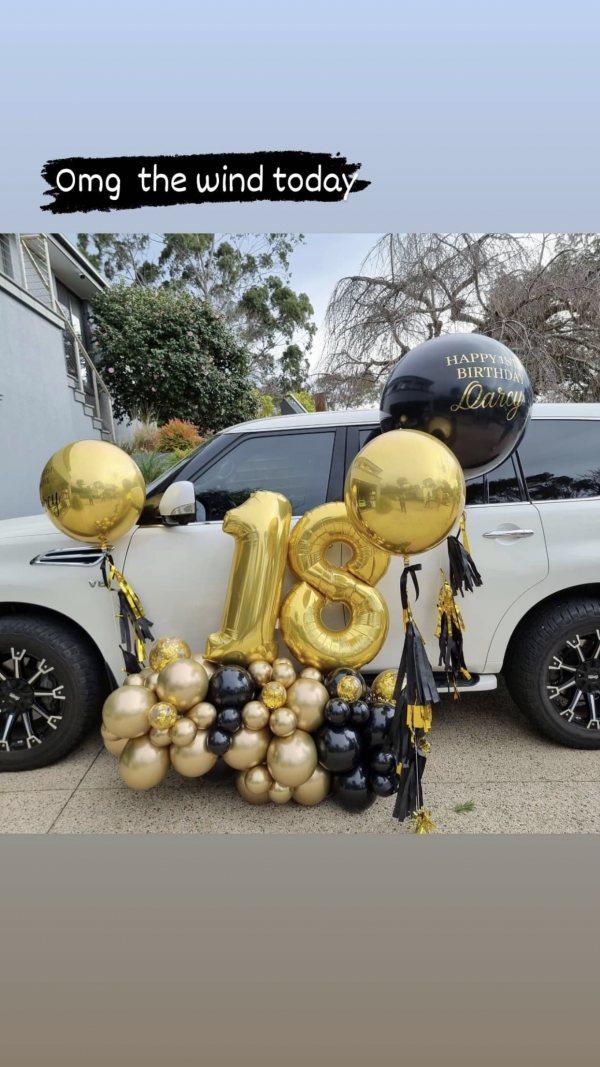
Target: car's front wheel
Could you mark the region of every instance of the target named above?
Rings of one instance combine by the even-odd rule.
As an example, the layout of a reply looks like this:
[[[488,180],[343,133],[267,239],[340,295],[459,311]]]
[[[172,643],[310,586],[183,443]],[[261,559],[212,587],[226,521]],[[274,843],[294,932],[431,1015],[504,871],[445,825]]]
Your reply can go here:
[[[99,722],[100,712],[108,688],[102,661],[96,649],[82,636],[80,631],[67,622],[49,617],[13,614],[0,617],[0,771],[37,769],[62,758],[74,749],[95,722]]]
[[[519,628],[511,642],[504,669],[507,688],[518,707],[548,736],[566,746],[582,749],[600,749],[600,600],[589,598],[570,598],[539,607]]]

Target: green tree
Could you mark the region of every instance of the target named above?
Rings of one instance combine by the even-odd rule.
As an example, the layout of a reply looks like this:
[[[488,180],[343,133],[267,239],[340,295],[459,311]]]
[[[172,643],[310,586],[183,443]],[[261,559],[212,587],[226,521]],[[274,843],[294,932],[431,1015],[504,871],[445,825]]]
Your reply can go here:
[[[249,353],[218,315],[201,300],[186,292],[176,292],[120,282],[95,296],[93,303],[93,325],[98,367],[110,388],[117,417],[155,419],[160,422],[175,418],[193,421],[203,435],[255,416],[256,400],[248,375]]]

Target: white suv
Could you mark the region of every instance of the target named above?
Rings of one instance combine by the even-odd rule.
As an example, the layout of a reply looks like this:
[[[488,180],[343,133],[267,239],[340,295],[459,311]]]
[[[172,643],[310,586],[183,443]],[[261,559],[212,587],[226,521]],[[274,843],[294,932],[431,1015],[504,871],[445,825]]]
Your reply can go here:
[[[472,680],[464,689],[493,689],[502,670],[515,703],[551,738],[575,748],[600,748],[600,405],[537,405],[519,452],[488,476],[469,483],[467,529],[473,555],[485,585],[459,602],[466,626],[464,649]],[[296,519],[322,502],[343,499],[344,476],[350,461],[379,428],[377,411],[285,416],[246,423],[221,432],[149,487],[147,505],[138,525],[115,545],[114,560],[140,597],[156,635],[179,634],[197,650],[203,650],[207,635],[219,628],[235,542],[221,530],[224,514],[257,489],[277,490],[289,498]],[[41,515],[0,522],[0,769],[38,768],[68,753],[98,719],[105,692],[123,679],[116,597],[104,589],[97,550],[68,540]],[[436,608],[441,568],[448,569],[445,545],[422,556],[421,596],[413,608],[433,665],[437,667]],[[390,608],[390,635],[377,657],[365,669],[367,675],[398,665],[403,638],[398,583],[403,562],[395,558],[379,586]],[[162,496],[172,482],[192,482],[196,501],[195,522],[167,525],[158,508]],[[325,621],[334,628],[344,625],[344,607],[331,604]],[[345,547],[333,546],[332,562],[342,562]],[[287,573],[284,594],[294,581]]]

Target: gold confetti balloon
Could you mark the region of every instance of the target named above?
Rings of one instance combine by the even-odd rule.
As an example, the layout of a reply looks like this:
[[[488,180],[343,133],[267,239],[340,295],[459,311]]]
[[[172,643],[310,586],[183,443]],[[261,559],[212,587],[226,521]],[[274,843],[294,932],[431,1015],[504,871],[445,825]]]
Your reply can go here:
[[[292,685],[287,692],[286,706],[293,711],[296,716],[298,727],[310,733],[318,729],[324,723],[324,710],[329,698],[329,694],[322,682],[316,679],[301,676]]]
[[[268,791],[268,797],[270,801],[278,805],[287,803],[291,800],[293,794],[292,789],[277,782],[273,782],[272,786]]]
[[[141,472],[131,457],[116,445],[97,440],[80,440],[64,446],[50,458],[43,470],[40,483],[40,498],[45,511],[55,527],[68,536],[84,542],[104,544],[118,540],[134,525],[143,509],[145,501],[145,484]]]
[[[170,730],[170,736],[175,746],[180,747],[185,747],[191,744],[196,736],[197,730],[195,725],[192,720],[186,717],[182,717],[177,720]]]
[[[267,727],[257,731],[249,729],[243,726],[231,736],[231,746],[223,756],[223,760],[230,766],[238,770],[246,770],[264,762],[272,736],[271,732]]]
[[[242,710],[242,719],[245,726],[250,730],[260,730],[267,726],[269,722],[270,714],[269,709],[260,701],[255,700],[246,704]]]
[[[255,794],[249,791],[245,783],[246,771],[240,770],[236,776],[236,786],[241,797],[248,803],[256,805],[269,804],[269,793]]]
[[[171,703],[164,701],[160,701],[152,706],[148,713],[148,720],[152,728],[163,731],[175,725],[177,721],[177,711]]]
[[[260,660],[251,663],[246,667],[257,687],[263,687],[271,680],[272,672],[272,666],[267,660]]]
[[[296,672],[290,659],[282,658],[278,658],[273,662],[272,677],[272,681],[282,683],[287,690],[296,679]]]
[[[377,675],[371,687],[371,697],[374,702],[384,702],[388,703],[392,701],[398,674],[397,670],[386,670]]]
[[[245,780],[245,785],[249,792],[256,795],[266,794],[274,783],[265,765],[258,765],[246,771]]]
[[[172,745],[170,730],[166,729],[161,730],[157,729],[151,729],[149,736],[151,743],[157,747],[166,747]]]
[[[208,678],[203,666],[190,658],[181,658],[170,661],[160,672],[157,683],[156,692],[161,701],[170,701],[180,713],[184,713],[205,699],[208,688]]]
[[[129,739],[121,754],[119,762],[119,768],[123,781],[132,788],[140,790],[146,790],[152,788],[160,783],[168,772],[170,764],[169,752],[168,748],[160,748],[153,745],[148,736]]]
[[[303,669],[300,673],[300,678],[308,678],[316,681],[323,682],[323,675],[321,671],[316,668],[308,667]]]
[[[272,778],[281,785],[294,788],[303,784],[311,777],[317,765],[317,751],[314,740],[308,732],[297,730],[292,734],[286,737],[274,737],[268,748],[267,757],[267,765]]]
[[[338,681],[337,690],[337,694],[340,699],[350,704],[354,703],[362,697],[363,693],[363,685],[360,679],[353,675],[346,675]]]
[[[108,731],[119,738],[133,738],[141,736],[149,731],[148,712],[155,702],[155,696],[143,686],[124,686],[111,693],[104,703],[102,714],[103,721]]]
[[[298,803],[304,806],[313,806],[319,803],[327,797],[331,788],[331,773],[319,764],[318,764],[308,781],[293,790],[293,799]]]
[[[176,771],[183,776],[192,778],[201,776],[210,771],[217,761],[218,756],[210,752],[208,745],[208,731],[198,730],[190,744],[183,746],[172,745],[170,749],[170,760]]]
[[[195,705],[187,712],[187,716],[196,726],[200,730],[207,730],[215,723],[217,716],[216,708],[208,702],[202,701]]]
[[[154,642],[150,650],[149,658],[152,671],[159,672],[169,663],[177,659],[187,659],[191,658],[191,651],[189,645],[181,638],[168,636],[160,638]]]
[[[264,705],[271,710],[283,707],[286,702],[287,696],[287,691],[285,687],[281,682],[271,681],[264,686],[261,693],[261,700]]]
[[[145,680],[141,676],[140,674],[132,674],[127,676],[127,677],[123,683],[123,685],[130,686],[141,686],[145,684]]]
[[[298,721],[294,712],[287,707],[283,707],[272,712],[269,721],[269,726],[273,734],[280,737],[290,736],[298,727]]]

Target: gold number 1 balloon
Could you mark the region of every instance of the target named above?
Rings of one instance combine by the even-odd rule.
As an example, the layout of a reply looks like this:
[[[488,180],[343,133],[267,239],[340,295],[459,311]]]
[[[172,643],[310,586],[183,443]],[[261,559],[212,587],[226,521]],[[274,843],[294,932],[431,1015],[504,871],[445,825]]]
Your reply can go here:
[[[221,628],[208,637],[205,657],[214,662],[247,664],[259,660],[273,662],[279,651],[274,635],[286,562],[288,536],[292,509],[288,500],[282,494],[259,490],[241,505],[227,512],[222,529],[235,538],[235,547]]]

